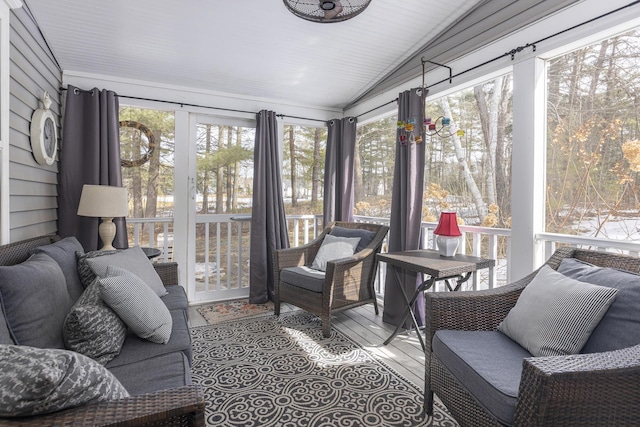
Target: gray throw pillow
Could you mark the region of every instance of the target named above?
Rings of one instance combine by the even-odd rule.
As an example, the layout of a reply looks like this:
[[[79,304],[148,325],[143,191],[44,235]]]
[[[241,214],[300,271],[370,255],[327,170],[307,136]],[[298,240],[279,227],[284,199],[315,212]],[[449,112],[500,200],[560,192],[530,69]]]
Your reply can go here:
[[[107,276],[107,267],[112,265],[128,271],[141,279],[155,292],[157,296],[161,297],[168,294],[161,279],[150,261],[139,246],[136,246],[131,248],[114,253],[110,255],[87,259],[87,263],[96,275],[102,278]]]
[[[625,271],[609,268],[600,267],[572,258],[566,258],[561,261],[558,271],[570,278],[597,285],[601,285],[618,289],[618,294],[602,319],[593,331],[585,346],[581,349],[581,353],[588,353],[601,352],[622,349],[640,344],[640,286],[640,275]]]
[[[360,240],[360,238],[355,238],[337,237],[330,234],[326,234],[321,245],[311,266],[311,268],[322,271],[326,271],[326,266],[327,262],[347,257],[353,255]]]
[[[110,265],[107,269],[106,275],[98,280],[101,296],[104,301],[112,308],[134,333],[140,337],[156,343],[166,344],[170,338],[172,330],[172,318],[169,310],[159,297],[136,275],[126,270]]]
[[[329,234],[339,237],[356,237],[361,238],[356,248],[354,254],[360,251],[369,245],[375,237],[377,233],[372,231],[367,230],[358,228],[353,229],[339,226],[334,226],[331,230]]]
[[[72,301],[76,301],[82,293],[84,289],[81,282],[78,274],[76,252],[84,253],[84,249],[78,240],[74,237],[67,237],[57,242],[47,245],[38,247],[33,250],[33,253],[42,253],[49,256],[58,263],[65,277],[68,291]]]
[[[63,333],[63,325],[65,317],[73,304],[68,292],[64,275],[59,265],[50,257],[44,254],[35,254],[21,264],[0,267],[0,297],[2,301],[8,327],[16,344],[44,348],[64,348]]]
[[[91,358],[104,365],[110,361],[119,354],[125,339],[127,331],[127,327],[114,311],[105,304],[100,295],[100,290],[96,279],[83,293],[67,315],[65,320],[63,332],[66,347]]]
[[[80,252],[76,252],[77,266],[77,271],[83,287],[85,289],[95,280],[97,276],[90,267],[87,262],[87,260],[92,258],[111,255],[116,253],[121,250],[99,251],[91,251],[86,253]]]
[[[2,389],[0,396],[0,416],[5,417],[27,416],[49,413],[85,404],[124,398],[130,396],[121,383],[106,368],[89,358],[71,351],[55,349],[40,349],[24,346],[0,345],[0,382]]]
[[[533,356],[550,356],[576,354],[584,346],[590,335],[613,301],[618,291],[616,289],[584,283],[567,277],[545,265],[524,289],[514,306],[500,325],[498,329],[530,352]]]

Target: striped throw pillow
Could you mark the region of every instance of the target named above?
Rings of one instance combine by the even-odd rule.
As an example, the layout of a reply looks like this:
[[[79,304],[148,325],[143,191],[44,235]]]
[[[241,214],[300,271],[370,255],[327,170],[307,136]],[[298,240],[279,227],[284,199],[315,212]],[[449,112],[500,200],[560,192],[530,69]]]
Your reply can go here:
[[[166,305],[144,281],[129,271],[111,265],[107,267],[106,275],[98,280],[101,297],[118,315],[133,332],[140,337],[156,343],[166,344],[170,338],[172,330],[172,317]]]
[[[525,288],[514,306],[500,325],[498,329],[530,352],[533,356],[550,356],[574,354],[578,353],[587,341],[592,332],[606,312],[616,296],[618,289],[584,283],[567,277],[545,265]]]

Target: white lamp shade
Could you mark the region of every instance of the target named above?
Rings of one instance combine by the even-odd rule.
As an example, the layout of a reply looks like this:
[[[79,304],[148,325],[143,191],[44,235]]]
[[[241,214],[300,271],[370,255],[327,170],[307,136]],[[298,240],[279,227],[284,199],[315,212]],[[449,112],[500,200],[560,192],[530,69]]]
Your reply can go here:
[[[101,185],[84,185],[82,191],[77,214],[81,216],[106,218],[123,217],[128,216],[128,208],[127,191],[125,187],[120,187]]]

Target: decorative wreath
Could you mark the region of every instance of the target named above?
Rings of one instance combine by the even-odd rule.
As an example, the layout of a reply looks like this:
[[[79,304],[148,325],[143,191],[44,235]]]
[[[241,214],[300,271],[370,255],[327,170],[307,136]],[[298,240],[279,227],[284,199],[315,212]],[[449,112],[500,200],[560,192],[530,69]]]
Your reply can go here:
[[[156,145],[155,138],[153,134],[149,128],[143,124],[135,121],[130,121],[120,121],[119,124],[120,128],[126,127],[130,127],[138,130],[147,137],[148,143],[148,147],[146,152],[140,157],[136,159],[131,160],[127,160],[121,159],[121,165],[124,167],[133,167],[140,166],[144,164],[149,161],[155,149]]]

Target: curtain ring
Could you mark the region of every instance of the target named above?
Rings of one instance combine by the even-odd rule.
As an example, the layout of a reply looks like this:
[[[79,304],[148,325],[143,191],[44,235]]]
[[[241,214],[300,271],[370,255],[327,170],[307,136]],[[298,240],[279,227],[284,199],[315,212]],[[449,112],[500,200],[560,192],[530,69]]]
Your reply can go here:
[[[349,119],[348,117],[349,123],[354,123],[355,119],[353,117],[349,117]]]
[[[73,90],[74,95],[79,95],[80,93],[80,92],[79,88],[75,87]]]
[[[423,95],[422,94],[422,88],[417,88],[416,90],[416,94],[419,96]]]

